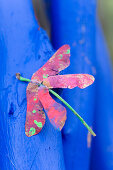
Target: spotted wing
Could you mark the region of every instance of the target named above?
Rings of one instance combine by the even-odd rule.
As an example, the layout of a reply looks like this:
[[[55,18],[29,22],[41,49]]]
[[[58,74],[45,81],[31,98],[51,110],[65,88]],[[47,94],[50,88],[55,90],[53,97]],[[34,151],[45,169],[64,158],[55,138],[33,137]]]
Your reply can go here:
[[[27,87],[27,112],[26,116],[25,129],[25,134],[29,137],[30,137],[39,133],[42,129],[45,123],[45,119],[46,119],[43,109],[43,107],[40,101],[39,102],[38,93],[38,86],[32,83],[29,83]]]
[[[44,108],[44,109],[46,112],[52,125],[59,130],[61,130],[63,127],[65,123],[66,119],[66,111],[65,107],[64,107],[60,104],[58,103],[54,100],[52,98],[49,93],[49,90],[48,89],[44,87],[40,87],[38,93],[39,99],[41,102]]]
[[[58,74],[61,70],[63,70],[69,66],[70,64],[70,47],[69,45],[65,45],[63,46],[57,50],[55,54],[47,61],[47,63],[36,72],[33,74],[32,79],[33,80],[42,81],[43,79],[48,77],[54,75]]]
[[[72,74],[68,75],[63,75],[51,76],[46,79],[43,80],[43,84],[49,88],[69,88],[71,89],[78,86],[78,87],[82,89],[85,88],[90,85],[94,82],[94,77],[92,75],[86,74]]]

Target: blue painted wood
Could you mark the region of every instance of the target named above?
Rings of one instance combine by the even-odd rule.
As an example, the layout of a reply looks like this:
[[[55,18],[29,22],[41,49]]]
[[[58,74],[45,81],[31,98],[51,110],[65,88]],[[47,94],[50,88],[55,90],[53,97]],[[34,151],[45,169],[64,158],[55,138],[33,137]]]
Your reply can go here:
[[[96,44],[95,40],[96,34],[95,29],[96,31],[96,2],[93,0],[89,1],[89,0],[61,0],[63,1],[57,0],[53,0],[52,3],[52,9],[51,13],[52,21],[52,41],[53,45],[56,49],[63,44],[70,44],[71,48],[71,64],[65,73],[86,73],[94,75],[96,78]],[[63,140],[63,146],[64,154],[66,169],[69,170],[69,169],[88,170],[90,165],[90,154],[91,150],[88,141],[88,133],[84,126],[80,122],[68,109],[68,118],[65,126],[62,132]],[[95,82],[93,85],[83,90],[76,88],[73,90],[65,90],[62,94],[65,98],[75,109],[86,121],[89,125],[93,127],[93,120],[95,104]]]
[[[95,170],[93,169],[100,170],[100,169],[107,170],[112,170],[113,168],[113,93],[112,74],[111,65],[108,51],[105,40],[103,37],[103,34],[100,26],[98,23],[97,30],[97,34],[96,38],[97,46],[97,70],[98,70],[97,74],[96,89],[96,102],[95,113],[95,117],[94,117],[96,125],[95,128],[97,135],[98,136],[94,139],[92,149],[91,166],[91,170]]]
[[[56,131],[47,119],[45,126],[40,134],[29,138],[25,134],[25,129],[26,103],[26,91],[27,83],[23,83],[18,81],[15,77],[15,73],[19,72],[26,77],[31,78],[32,74],[36,71],[50,58],[53,53],[53,51],[46,34],[42,29],[38,30],[39,27],[34,17],[32,6],[30,0],[6,0],[8,1],[0,0],[0,61],[1,65],[0,70],[1,75],[0,80],[0,170],[11,170],[15,169],[22,170],[51,170],[65,170],[64,165],[61,134],[60,132]]]
[[[112,81],[111,68],[109,56],[102,33],[102,30],[98,27],[98,23],[96,21],[96,0],[87,1],[89,0],[64,0],[53,0],[52,3],[51,13],[52,31],[52,44],[56,49],[63,44],[68,43],[71,47],[71,65],[65,73],[89,73],[95,75],[95,83],[90,87],[82,91],[83,90],[76,89],[72,91],[63,91],[63,96],[85,119],[93,128],[97,134],[97,137],[93,138],[91,148],[88,145],[87,131],[74,116],[69,110],[68,112],[68,119],[62,133],[65,164],[67,170],[73,169],[84,170],[95,169],[99,170],[102,169],[106,170],[109,169],[113,169],[113,136],[112,129],[113,120],[112,122],[113,104],[112,105],[113,99]]]
[[[25,131],[24,127],[25,123],[26,107],[26,83],[18,82],[15,77],[15,73],[18,72],[22,73],[26,77],[31,78],[33,72],[40,68],[54,52],[49,42],[46,34],[42,29],[39,31],[37,22],[36,22],[30,0],[8,0],[6,5],[6,1],[0,0],[0,64],[1,62],[0,71],[1,75],[0,82],[0,169],[5,170],[11,170],[15,169],[22,170],[51,170],[65,170],[76,169],[81,170],[98,169],[112,170],[113,151],[112,118],[113,109],[112,104],[113,99],[111,73],[107,50],[104,43],[103,36],[100,29],[97,29],[96,16],[96,4],[95,0],[61,0],[63,1],[57,0],[51,1],[52,44],[56,49],[67,42],[71,47],[71,66],[65,71],[62,73],[89,73],[94,75],[96,79],[94,84],[86,89],[82,90],[77,88],[73,90],[66,90],[62,92],[62,96],[73,106],[78,113],[82,115],[89,125],[92,126],[97,134],[97,138],[93,138],[93,142],[91,149],[88,141],[87,143],[87,131],[73,113],[68,110],[68,118],[62,132],[62,135],[54,129],[47,119],[45,126],[40,134],[29,138],[25,136]]]

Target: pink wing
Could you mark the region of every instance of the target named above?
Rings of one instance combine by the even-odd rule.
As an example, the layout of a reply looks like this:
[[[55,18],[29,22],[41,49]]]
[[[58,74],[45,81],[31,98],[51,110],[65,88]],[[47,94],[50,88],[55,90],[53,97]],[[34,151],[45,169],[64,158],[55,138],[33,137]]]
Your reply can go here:
[[[43,79],[48,77],[54,75],[58,74],[61,70],[63,70],[69,66],[70,62],[70,49],[69,45],[65,45],[63,46],[57,50],[55,54],[47,61],[47,63],[36,72],[33,74],[32,79],[33,80],[42,81]]]
[[[41,102],[48,116],[50,121],[53,126],[60,130],[62,129],[65,123],[66,117],[66,111],[65,107],[64,107],[60,104],[58,103],[54,100],[52,98],[49,93],[49,90],[47,88],[43,87],[39,87],[39,89],[38,93],[39,99]]]
[[[45,119],[46,119],[45,115],[43,111],[43,107],[40,101],[39,102],[38,93],[38,86],[32,83],[29,83],[27,87],[27,112],[26,116],[25,129],[25,133],[28,137],[38,134],[42,129],[45,123]]]
[[[94,82],[94,77],[92,75],[84,74],[72,74],[68,75],[63,75],[51,76],[44,80],[43,79],[43,84],[49,88],[69,88],[71,89],[78,86],[78,87],[82,89],[85,88],[90,85]]]

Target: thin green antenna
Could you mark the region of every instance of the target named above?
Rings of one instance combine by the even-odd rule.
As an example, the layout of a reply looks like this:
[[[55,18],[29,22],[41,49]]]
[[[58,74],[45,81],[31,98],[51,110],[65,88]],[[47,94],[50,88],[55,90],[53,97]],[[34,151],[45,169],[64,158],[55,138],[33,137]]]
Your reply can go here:
[[[71,106],[60,96],[55,92],[53,90],[49,89],[49,93],[50,92],[65,104],[78,118],[84,125],[93,136],[97,136],[96,135],[93,131],[84,120]],[[20,73],[16,73],[16,78],[21,81],[32,82],[30,79],[25,78],[20,75]]]

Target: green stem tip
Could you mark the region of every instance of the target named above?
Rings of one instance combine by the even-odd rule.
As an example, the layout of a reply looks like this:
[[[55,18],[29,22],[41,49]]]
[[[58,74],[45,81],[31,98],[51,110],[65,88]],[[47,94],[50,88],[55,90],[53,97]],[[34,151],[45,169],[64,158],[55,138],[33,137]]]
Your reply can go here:
[[[93,136],[97,136],[96,135],[93,131],[84,120],[71,106],[60,96],[55,92],[53,90],[49,89],[49,93],[50,92],[60,100],[73,112],[84,125]],[[23,77],[19,74],[21,73],[16,73],[16,78],[21,81],[31,82],[31,80]]]

